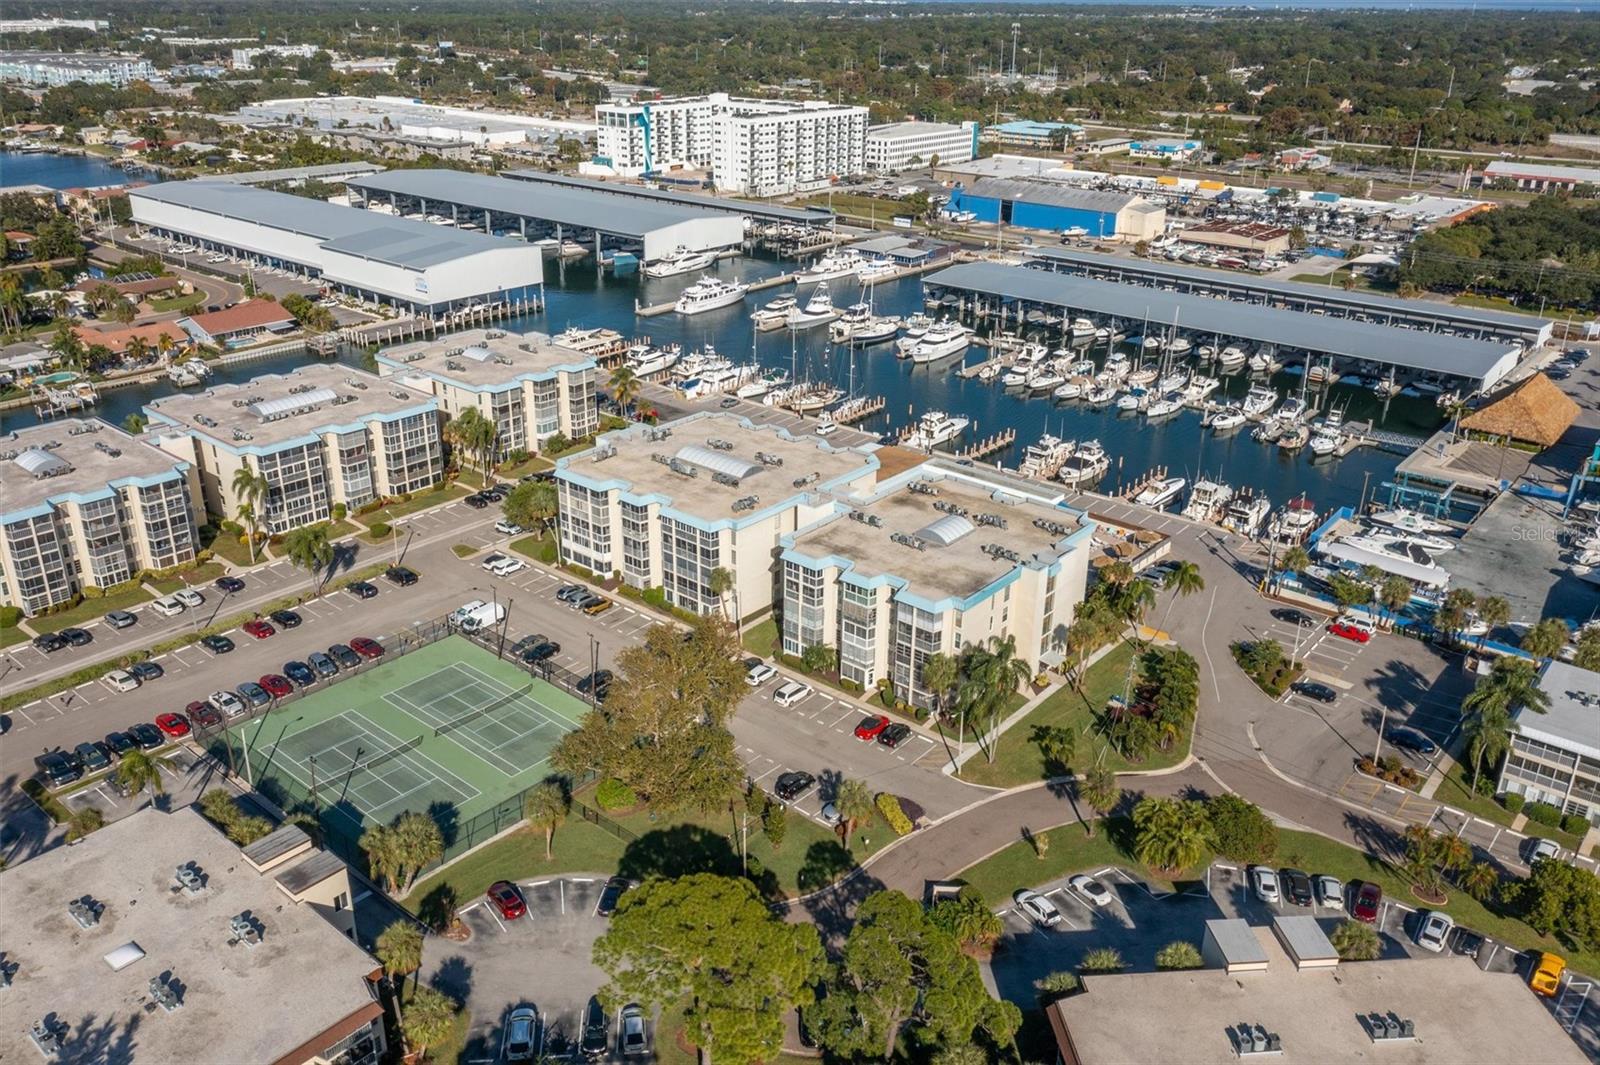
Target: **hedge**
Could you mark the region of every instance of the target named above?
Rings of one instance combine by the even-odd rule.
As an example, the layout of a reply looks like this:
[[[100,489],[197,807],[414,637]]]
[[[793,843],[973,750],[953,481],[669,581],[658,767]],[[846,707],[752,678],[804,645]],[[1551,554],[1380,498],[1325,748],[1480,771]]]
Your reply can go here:
[[[22,791],[41,807],[54,823],[62,823],[70,819],[70,810],[50,793],[38,779],[28,778],[21,783]]]
[[[1504,808],[1514,815],[1521,812],[1525,803],[1525,798],[1522,794],[1509,792],[1500,797],[1500,801]]]
[[[7,604],[0,607],[0,628],[12,628],[18,626],[23,616],[23,612],[21,608],[14,605]]]
[[[373,523],[369,527],[369,534],[372,539],[381,539],[390,536],[392,532],[392,528],[390,524],[382,521]]]
[[[1522,812],[1528,819],[1542,825],[1550,827],[1560,827],[1562,820],[1562,811],[1557,807],[1551,804],[1540,802],[1530,802],[1523,807]]]
[[[910,820],[903,811],[897,797],[887,792],[878,794],[875,801],[878,809],[897,836],[905,836],[913,831],[914,826]]]
[[[638,801],[636,794],[628,785],[616,778],[606,778],[596,786],[595,800],[602,810],[611,811],[627,809],[636,805]]]

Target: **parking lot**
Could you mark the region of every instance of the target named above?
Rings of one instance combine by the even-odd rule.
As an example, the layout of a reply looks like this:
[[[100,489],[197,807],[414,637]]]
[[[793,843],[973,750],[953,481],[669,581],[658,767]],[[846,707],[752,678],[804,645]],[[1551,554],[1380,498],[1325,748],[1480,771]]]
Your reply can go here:
[[[500,1061],[506,1019],[517,1006],[534,1006],[544,1023],[546,1056],[573,1059],[581,1034],[582,1014],[607,977],[591,961],[593,943],[607,928],[607,919],[595,913],[605,882],[604,876],[573,875],[522,881],[516,885],[527,907],[526,915],[509,921],[486,899],[475,900],[459,912],[471,935],[464,943],[433,935],[426,942],[422,979],[464,1001],[473,1019],[462,1061],[472,1063]],[[618,1060],[615,1016],[610,1018],[609,1056],[600,1060]]]

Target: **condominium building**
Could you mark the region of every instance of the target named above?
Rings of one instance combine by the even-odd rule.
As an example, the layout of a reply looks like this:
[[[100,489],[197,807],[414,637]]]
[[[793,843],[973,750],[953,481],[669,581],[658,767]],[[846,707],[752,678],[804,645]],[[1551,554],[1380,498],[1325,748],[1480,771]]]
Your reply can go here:
[[[31,615],[69,601],[87,588],[107,588],[131,580],[142,571],[163,569],[192,561],[198,549],[200,491],[194,466],[101,421],[68,419],[16,430],[0,438],[0,579],[5,601]]]
[[[682,169],[710,171],[715,184],[723,191],[762,196],[823,187],[836,177],[864,172],[868,108],[817,101],[791,101],[734,97],[723,92],[703,96],[596,105],[597,149],[591,168],[630,177]]]
[[[275,534],[330,519],[335,503],[353,509],[371,501],[426,489],[444,476],[438,400],[367,373],[332,364],[311,364],[284,375],[268,374],[243,383],[218,385],[201,393],[178,394],[153,401],[144,408],[159,446],[198,467],[206,512],[232,519],[246,500],[234,488],[234,478],[242,467],[266,482],[265,496],[252,504],[261,526]]]
[[[497,457],[502,459],[515,452],[538,453],[545,441],[558,433],[570,440],[591,436],[597,431],[596,364],[592,356],[554,343],[548,336],[538,333],[517,334],[498,329],[475,329],[382,349],[377,356],[379,375],[435,397],[448,420],[473,407],[498,428]]]
[[[1129,143],[1129,155],[1134,158],[1149,158],[1172,162],[1183,162],[1194,161],[1205,152],[1203,141],[1164,138],[1152,140],[1136,140]]]
[[[29,51],[0,51],[0,81],[15,81],[30,85],[59,87],[78,82],[96,85],[124,86],[135,81],[149,81],[155,78],[155,69],[149,61],[139,56]]]
[[[1549,660],[1540,671],[1539,685],[1551,702],[1547,713],[1531,713],[1520,707],[1515,714],[1516,727],[1496,791],[1523,796],[1529,802],[1544,802],[1560,808],[1564,814],[1578,814],[1600,829],[1600,674],[1557,660]],[[1600,835],[1595,829],[1589,835]]]
[[[839,497],[822,517],[780,540],[782,642],[785,653],[798,655],[814,644],[836,648],[841,676],[869,690],[881,679],[891,680],[896,696],[925,707],[932,700],[922,681],[923,665],[932,654],[958,655],[967,647],[1013,637],[1017,656],[1035,670],[1060,662],[1064,636],[1085,590],[1094,524],[1084,513],[1062,505],[1059,493],[1012,478],[934,461],[901,472],[855,497]]]
[[[726,610],[744,617],[762,612],[774,603],[780,539],[834,512],[833,492],[851,495],[869,490],[879,476],[880,462],[873,450],[835,447],[814,436],[798,436],[730,414],[703,411],[659,428],[637,425],[602,437],[594,449],[557,460],[560,560],[606,575],[617,573],[633,588],[662,588],[669,603],[701,615]],[[720,568],[734,576],[730,602],[723,602],[711,589],[713,573]]]
[[[972,121],[955,124],[912,121],[873,126],[868,129],[865,145],[865,161],[868,169],[881,172],[893,172],[913,167],[966,162],[978,157],[979,124]]]

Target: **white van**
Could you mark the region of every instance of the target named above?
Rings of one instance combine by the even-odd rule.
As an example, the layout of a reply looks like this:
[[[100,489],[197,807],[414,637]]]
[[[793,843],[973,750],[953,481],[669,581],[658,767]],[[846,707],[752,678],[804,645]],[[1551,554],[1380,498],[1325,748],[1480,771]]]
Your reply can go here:
[[[483,600],[472,600],[458,608],[449,615],[448,621],[453,625],[461,625],[464,620],[486,605]]]
[[[809,685],[796,681],[790,681],[779,688],[774,694],[774,700],[780,706],[787,708],[799,703],[813,693],[813,689]]]
[[[492,628],[504,620],[506,613],[505,607],[500,603],[480,605],[478,609],[465,616],[459,623],[458,627],[465,633],[473,633],[485,628]]]
[[[174,617],[184,612],[185,606],[175,598],[170,596],[165,596],[151,602],[150,607],[153,611],[163,617]]]

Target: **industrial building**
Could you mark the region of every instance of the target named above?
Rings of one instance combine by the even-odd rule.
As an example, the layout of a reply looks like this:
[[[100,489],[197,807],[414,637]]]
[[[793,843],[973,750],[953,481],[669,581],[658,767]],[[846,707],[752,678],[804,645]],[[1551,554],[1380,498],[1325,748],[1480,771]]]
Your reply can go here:
[[[724,413],[701,412],[657,428],[638,425],[602,436],[593,449],[557,460],[560,560],[602,574],[619,572],[630,587],[662,589],[669,604],[696,614],[713,614],[727,609],[744,618],[773,606],[779,539],[834,513],[831,492],[854,494],[869,491],[879,476],[881,462],[871,449],[837,448],[814,436],[792,436],[788,431]],[[727,603],[711,591],[711,576],[720,567],[733,573],[734,586]]]
[[[541,252],[527,245],[452,228],[398,218],[386,218],[313,199],[221,182],[197,180],[166,182],[130,191],[133,222],[154,234],[239,258],[257,266],[293,270],[347,295],[431,315],[488,303],[529,303],[537,301],[544,278]]]
[[[979,144],[979,124],[972,121],[956,124],[909,121],[872,126],[868,130],[865,145],[865,163],[867,169],[878,172],[897,172],[911,167],[963,162],[977,157]]]
[[[1095,523],[1041,486],[938,463],[924,463],[834,500],[830,510],[781,540],[783,652],[798,656],[809,646],[827,646],[838,650],[840,676],[870,691],[879,680],[889,679],[897,696],[921,707],[931,706],[936,696],[922,682],[922,666],[932,654],[959,655],[964,647],[1013,638],[1018,658],[1035,671],[1061,659],[1060,642],[1085,591]]]
[[[19,429],[0,437],[0,575],[5,601],[32,615],[72,600],[89,588],[106,589],[134,579],[141,571],[166,569],[193,561],[197,551],[201,495],[195,466],[99,420],[66,419]]]
[[[946,210],[969,212],[979,221],[1057,232],[1076,231],[1095,238],[1117,237],[1128,241],[1149,240],[1160,236],[1165,230],[1165,208],[1136,195],[1071,188],[1048,182],[986,178],[952,189]]]
[[[735,97],[723,92],[701,96],[596,105],[597,149],[583,173],[632,177],[679,170],[707,171],[720,191],[769,197],[826,186],[840,176],[858,174],[866,170],[865,149],[869,112],[867,107],[841,105],[822,100],[794,101]]]
[[[266,100],[242,106],[235,117],[245,126],[282,125],[298,128],[312,127],[322,131],[368,129],[409,139],[449,144],[462,144],[482,149],[509,147],[545,137],[570,138],[587,145],[593,143],[595,127],[592,123],[527,115],[427,104],[405,97],[320,96]]]
[[[298,827],[281,828],[241,851],[191,805],[171,812],[148,805],[66,846],[56,846],[0,872],[0,888],[14,917],[7,924],[6,1024],[0,1027],[0,1055],[8,1061],[250,1062],[265,1065],[375,1065],[387,1057],[384,1011],[379,995],[380,964],[352,940],[354,883],[344,863],[314,845]]]
[[[1485,165],[1481,182],[1487,186],[1512,187],[1527,191],[1546,192],[1558,190],[1574,191],[1586,188],[1590,195],[1600,194],[1600,168],[1529,163],[1507,160],[1495,160]]]
[[[515,234],[524,241],[548,236],[593,244],[598,254],[608,237],[617,246],[639,249],[646,263],[669,257],[679,250],[716,251],[738,247],[745,237],[742,219],[736,214],[640,200],[628,201],[583,188],[535,184],[508,178],[446,170],[397,170],[348,180],[352,203],[370,208],[377,204],[400,216],[443,215],[458,226],[470,226],[487,233]]]
[[[1015,120],[988,126],[983,129],[983,140],[1007,148],[1014,148],[1038,151],[1060,151],[1082,137],[1085,127],[1071,123],[1024,120]]]
[[[1188,226],[1176,235],[1183,241],[1239,251],[1255,256],[1279,256],[1290,250],[1290,229],[1283,227],[1259,223],[1237,222],[1213,222]]]
[[[1083,315],[1135,330],[1177,327],[1190,336],[1214,338],[1218,345],[1240,341],[1287,353],[1302,353],[1387,375],[1431,374],[1456,380],[1469,392],[1488,389],[1517,366],[1521,344],[1450,336],[1356,320],[1313,315],[1272,307],[1248,305],[1194,294],[1131,285],[1052,272],[1023,265],[977,262],[951,266],[925,278],[925,286],[934,297],[949,293],[985,303],[1018,318],[1029,309]]]
[[[572,441],[593,435],[598,429],[595,360],[589,355],[554,344],[549,337],[539,333],[517,334],[498,329],[475,329],[381,349],[376,356],[379,375],[435,397],[447,420],[472,407],[497,426],[496,453],[500,460],[514,452],[539,453],[545,440],[558,433]]]
[[[1497,793],[1522,795],[1527,802],[1543,802],[1587,819],[1592,827],[1590,837],[1600,834],[1600,683],[1600,674],[1551,658],[1540,668],[1539,687],[1550,700],[1546,713],[1533,713],[1520,706],[1513,714],[1516,726],[1511,733],[1510,749],[1496,788]]]
[[[1060,248],[1029,249],[1035,268],[1175,292],[1220,297],[1237,302],[1305,312],[1314,315],[1409,328],[1481,340],[1502,341],[1533,349],[1551,340],[1554,322],[1525,314],[1459,306],[1437,301],[1408,299],[1357,291],[1345,291],[1334,286],[1277,280],[1158,261],[1109,256]]]
[[[1163,138],[1151,140],[1134,140],[1128,144],[1128,154],[1133,158],[1150,158],[1172,163],[1192,162],[1204,154],[1204,145],[1201,141]]]
[[[154,400],[144,407],[150,434],[162,449],[197,467],[207,513],[235,519],[242,503],[251,502],[259,524],[273,534],[330,519],[336,503],[353,510],[369,502],[426,489],[441,480],[444,471],[438,400],[364,372],[333,364],[315,362],[285,375],[265,374],[243,383],[218,385],[198,393],[181,393]],[[265,480],[267,491],[259,501],[248,501],[235,492],[234,476],[241,467]]]
[[[502,172],[503,177],[549,186],[580,189],[615,197],[694,208],[724,214],[731,213],[755,221],[819,227],[830,227],[835,220],[834,213],[822,207],[794,206],[746,200],[735,200],[706,194],[665,189],[639,183],[563,175],[540,170],[510,170]]]
[[[36,86],[59,87],[75,83],[121,87],[136,81],[152,81],[156,75],[154,66],[144,57],[106,54],[41,52],[37,51],[0,51],[0,81],[14,81]]]

